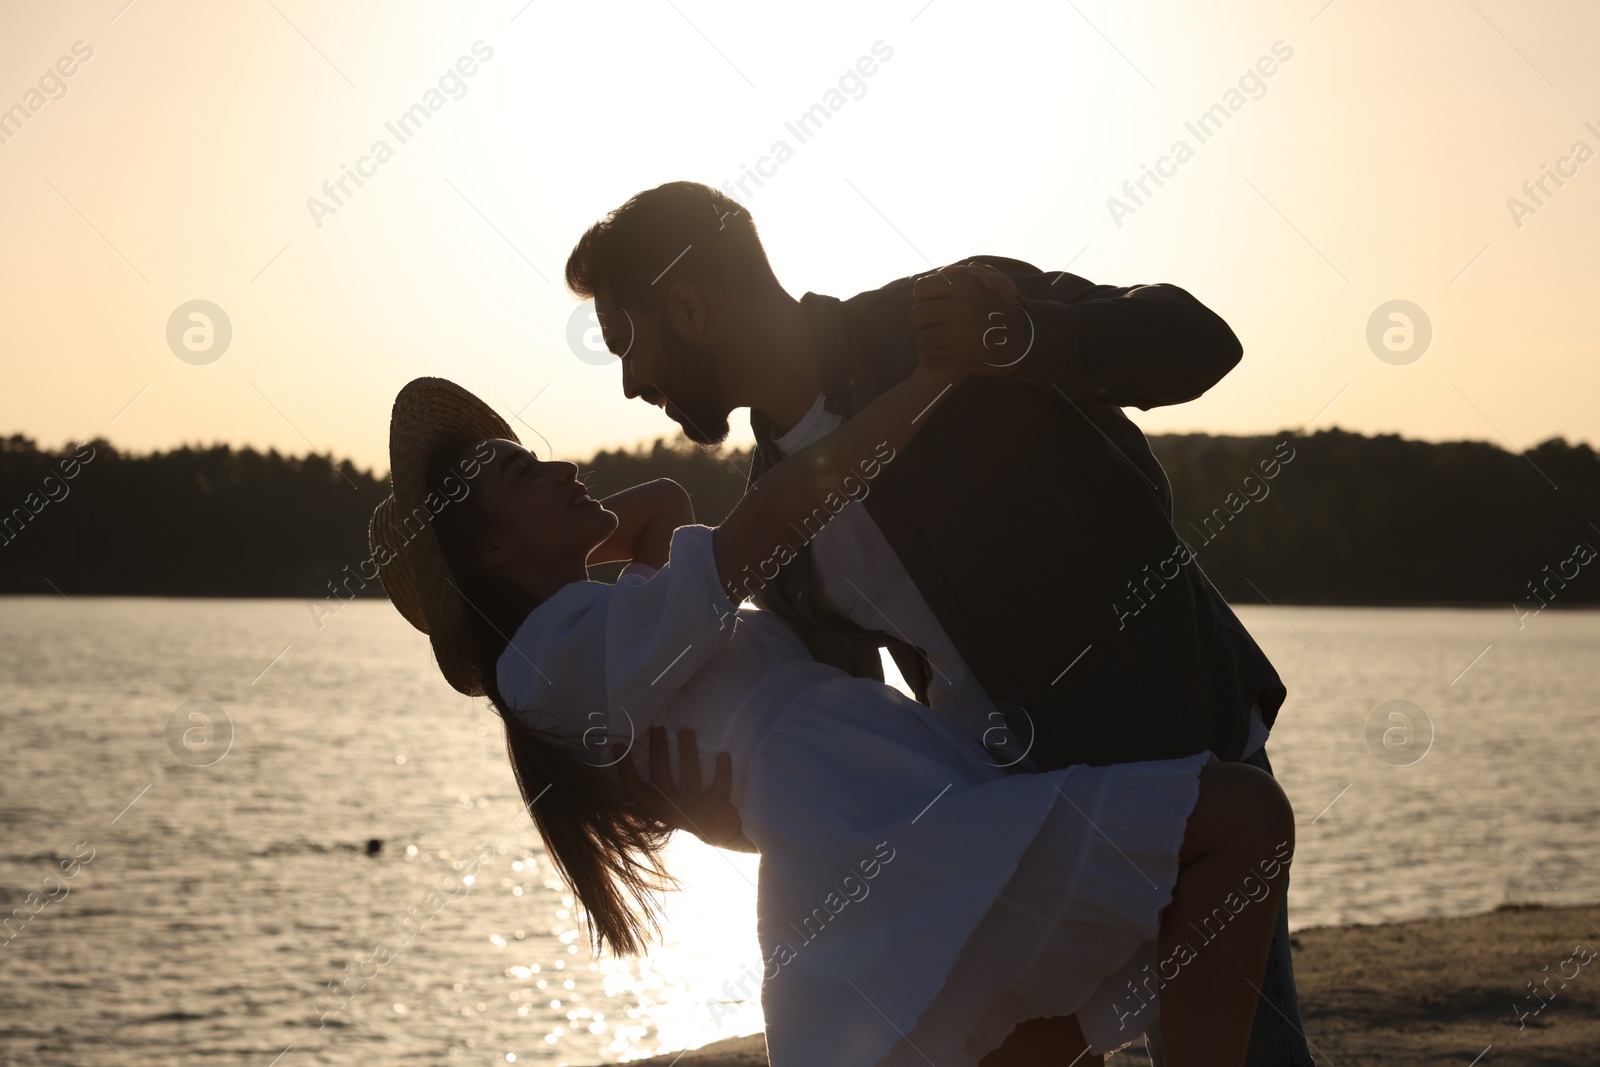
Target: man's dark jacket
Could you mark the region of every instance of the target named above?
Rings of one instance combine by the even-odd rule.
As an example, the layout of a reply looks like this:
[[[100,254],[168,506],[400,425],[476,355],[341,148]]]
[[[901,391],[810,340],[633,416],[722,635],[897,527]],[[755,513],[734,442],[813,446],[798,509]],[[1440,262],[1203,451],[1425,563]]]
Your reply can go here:
[[[1203,393],[1239,362],[1241,345],[1225,322],[1179,287],[1162,285],[1114,288],[999,257],[972,257],[1007,272],[1019,286],[1033,337],[1009,337],[1003,352],[1027,351],[1013,377],[969,376],[941,401],[918,436],[869,483],[863,503],[960,654],[1039,769],[1178,757],[1209,749],[1225,759],[1240,759],[1256,698],[1269,727],[1287,694],[1274,669],[1184,547],[1171,524],[1171,487],[1141,432],[1119,409],[1182,403]],[[911,316],[912,277],[842,301],[807,293],[828,409],[848,417],[912,372],[918,363]],[[877,648],[886,644],[918,698],[927,701],[927,659],[893,634],[866,631],[825,603],[806,547],[757,593],[755,600],[793,623],[815,657],[863,677],[882,678]],[[779,460],[770,420],[752,410],[756,442],[752,482]]]

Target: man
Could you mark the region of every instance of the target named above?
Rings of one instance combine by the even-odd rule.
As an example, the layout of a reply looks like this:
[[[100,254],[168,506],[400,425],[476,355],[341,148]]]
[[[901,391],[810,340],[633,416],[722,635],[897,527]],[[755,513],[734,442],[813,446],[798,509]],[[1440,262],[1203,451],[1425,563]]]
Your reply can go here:
[[[579,297],[593,297],[608,347],[621,357],[624,393],[661,406],[698,443],[723,441],[732,409],[749,406],[756,440],[751,483],[780,458],[816,440],[923,362],[937,363],[960,346],[981,345],[1015,372],[1004,377],[970,376],[943,399],[913,446],[845,489],[839,506],[803,525],[770,570],[751,575],[745,591],[793,624],[816,657],[862,677],[882,678],[879,648],[887,646],[919,700],[963,726],[1002,765],[1024,770],[1183,756],[1204,750],[1269,769],[1262,745],[1286,693],[1276,673],[1172,529],[1170,488],[1143,435],[1119,409],[1181,403],[1201,394],[1237,364],[1242,350],[1228,325],[1181,289],[1165,285],[1112,288],[1001,257],[979,257],[841,301],[811,293],[797,301],[776,281],[748,211],[710,187],[678,181],[639,194],[584,233],[567,261],[566,283]],[[1311,1063],[1299,1026],[1285,916],[1281,916],[1252,1040],[1251,1065]],[[698,784],[681,780],[677,789],[692,800]],[[974,495],[993,501],[992,509],[971,508]]]

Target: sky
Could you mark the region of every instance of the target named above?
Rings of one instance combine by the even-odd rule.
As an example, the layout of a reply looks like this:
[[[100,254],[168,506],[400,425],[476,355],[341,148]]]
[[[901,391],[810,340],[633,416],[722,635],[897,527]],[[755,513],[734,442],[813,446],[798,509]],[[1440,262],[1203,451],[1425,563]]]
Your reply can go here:
[[[751,211],[784,287],[842,297],[973,254],[1006,255],[1108,284],[1177,283],[1224,317],[1243,341],[1246,359],[1221,383],[1191,404],[1131,414],[1148,432],[1264,433],[1334,427],[1436,440],[1474,438],[1521,450],[1553,436],[1600,443],[1594,297],[1600,283],[1600,69],[1592,62],[1600,5],[1499,0],[1310,0],[1278,3],[938,0],[761,5],[672,0],[560,5],[546,0],[443,4],[319,0],[8,4],[0,15],[0,201],[6,205],[0,268],[0,433],[26,433],[51,449],[98,436],[135,451],[218,442],[334,455],[386,470],[388,408],[401,384],[424,373],[451,377],[501,409],[523,438],[569,458],[678,433],[660,410],[623,398],[616,362],[595,350],[586,310],[560,283],[566,255],[585,228],[636,191],[679,178],[725,187]],[[804,143],[785,125],[821,103],[830,116]],[[747,420],[736,414],[730,446],[749,441]]]

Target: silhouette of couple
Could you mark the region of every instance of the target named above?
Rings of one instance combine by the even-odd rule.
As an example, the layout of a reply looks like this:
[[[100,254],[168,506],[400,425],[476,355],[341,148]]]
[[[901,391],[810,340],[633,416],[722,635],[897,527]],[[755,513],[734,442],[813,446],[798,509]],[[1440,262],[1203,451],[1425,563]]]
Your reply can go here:
[[[1262,747],[1286,694],[1278,675],[1172,529],[1170,489],[1141,432],[1121,411],[1193,400],[1237,364],[1242,348],[1224,321],[1175,285],[1106,286],[998,256],[975,257],[847,298],[789,295],[772,272],[749,212],[711,187],[679,181],[639,193],[582,234],[565,266],[568,288],[593,304],[628,396],[661,406],[694,442],[723,441],[733,409],[748,408],[756,442],[746,495],[717,528],[696,524],[689,495],[666,479],[591,499],[572,464],[532,455],[491,407],[444,378],[417,379],[398,394],[391,423],[392,496],[375,512],[369,535],[391,600],[430,639],[442,673],[459,692],[487,696],[505,720],[511,765],[549,854],[583,905],[597,949],[645,952],[669,878],[660,850],[673,828],[761,855],[758,912],[768,1053],[775,1067],[1089,1065],[1145,1034],[1157,1064],[1309,1065],[1300,1027],[1284,907],[1295,822]],[[888,649],[917,699],[883,684],[880,648]],[[427,501],[449,498],[416,537],[404,524]],[[590,580],[588,567],[627,560],[615,583]]]

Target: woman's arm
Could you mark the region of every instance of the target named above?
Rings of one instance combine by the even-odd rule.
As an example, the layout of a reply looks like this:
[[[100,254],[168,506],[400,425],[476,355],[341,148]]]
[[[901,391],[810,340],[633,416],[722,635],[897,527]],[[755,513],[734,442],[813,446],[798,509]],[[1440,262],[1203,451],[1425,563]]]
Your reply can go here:
[[[736,604],[749,597],[850,501],[866,495],[868,484],[925,423],[936,401],[964,376],[965,368],[933,370],[923,365],[824,438],[784,459],[761,477],[715,532],[713,547],[719,573],[730,600]]]
[[[619,517],[618,528],[590,554],[587,562],[590,566],[625,560],[637,561],[659,569],[666,563],[671,534],[676,528],[694,523],[692,502],[686,490],[673,480],[662,478],[618,492],[600,502]]]

